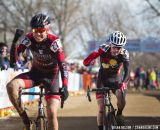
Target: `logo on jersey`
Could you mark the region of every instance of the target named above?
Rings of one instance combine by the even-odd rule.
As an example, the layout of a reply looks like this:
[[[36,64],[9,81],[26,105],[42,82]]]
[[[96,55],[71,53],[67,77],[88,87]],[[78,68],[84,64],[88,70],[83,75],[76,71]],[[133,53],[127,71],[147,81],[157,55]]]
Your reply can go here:
[[[26,45],[24,46],[29,47],[31,44],[31,42],[29,38],[27,37],[23,37],[21,41],[21,44]]]
[[[43,54],[43,50],[39,50],[39,53],[42,54]]]
[[[108,69],[110,65],[105,63],[102,63],[102,67],[105,69]]]
[[[114,59],[110,59],[109,64],[112,66],[116,66],[117,65],[117,61]]]
[[[62,47],[60,39],[55,40],[53,43],[52,43],[50,48],[53,52],[57,52],[58,49]]]
[[[108,63],[106,64],[107,63],[102,63],[102,67],[105,69],[108,69],[110,67],[114,68],[118,66],[116,65],[118,65],[116,60],[114,59],[110,59]]]

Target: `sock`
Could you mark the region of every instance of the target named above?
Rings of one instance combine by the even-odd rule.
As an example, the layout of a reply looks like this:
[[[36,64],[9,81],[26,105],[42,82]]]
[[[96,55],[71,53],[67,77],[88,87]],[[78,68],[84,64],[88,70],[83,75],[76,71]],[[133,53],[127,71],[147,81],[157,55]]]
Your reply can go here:
[[[98,128],[99,130],[103,130],[103,126],[98,126]]]

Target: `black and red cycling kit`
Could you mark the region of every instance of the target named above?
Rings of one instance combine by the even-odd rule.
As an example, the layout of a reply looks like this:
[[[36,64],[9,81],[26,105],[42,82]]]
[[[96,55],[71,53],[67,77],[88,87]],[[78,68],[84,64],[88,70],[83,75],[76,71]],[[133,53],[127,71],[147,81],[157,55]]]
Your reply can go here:
[[[83,63],[85,66],[89,66],[93,60],[94,61],[97,57],[100,57],[100,67],[98,75],[97,83],[97,87],[107,86],[110,87],[115,87],[113,88],[118,89],[120,83],[123,82],[127,82],[127,81],[129,77],[129,54],[127,50],[123,48],[122,49],[120,53],[116,56],[112,56],[111,54],[111,50],[110,46],[106,44],[102,44],[97,51],[92,52],[88,57],[84,59]],[[124,72],[123,77],[119,75],[121,75],[121,70],[122,66],[124,68]],[[101,98],[101,95],[96,94],[97,98]]]
[[[52,34],[48,34],[46,39],[42,42],[36,42],[36,40],[34,38],[32,33],[28,33],[21,41],[17,48],[16,55],[20,55],[19,54],[24,52],[27,48],[31,51],[33,56],[32,63],[32,67],[30,71],[25,73],[23,73],[17,76],[16,78],[22,78],[25,84],[25,88],[28,88],[39,85],[42,83],[47,87],[49,91],[58,91],[59,87],[59,72],[61,72],[62,86],[63,86],[67,87],[68,83],[68,74],[67,65],[65,61],[65,56],[61,47],[60,39],[56,36]],[[57,96],[53,96],[53,97],[57,98]],[[47,96],[50,97],[52,96]]]

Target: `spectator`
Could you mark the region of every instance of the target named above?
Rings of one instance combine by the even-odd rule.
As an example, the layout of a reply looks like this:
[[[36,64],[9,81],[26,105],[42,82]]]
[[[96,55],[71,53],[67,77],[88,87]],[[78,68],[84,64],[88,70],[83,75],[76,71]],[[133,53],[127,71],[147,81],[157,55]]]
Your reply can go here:
[[[146,72],[146,82],[145,86],[147,90],[150,89],[150,85],[149,87],[150,83],[150,74],[151,70],[149,68]]]
[[[154,69],[155,68],[152,68],[150,74],[150,78],[149,76],[150,80],[150,89],[152,90],[156,89],[157,86],[156,81],[156,73]]]
[[[135,90],[135,74],[133,70],[131,70],[130,72],[130,76],[129,80],[130,78],[129,83],[129,88],[133,88],[131,89]]]
[[[140,85],[140,79],[139,81],[140,77],[140,67],[137,67],[135,71],[135,86],[137,90]]]
[[[140,80],[139,78],[140,84],[140,90],[145,87],[146,80],[145,82],[146,78],[146,73],[143,67],[141,67],[140,70],[140,78],[139,76]]]
[[[156,82],[158,88],[159,86],[159,72],[157,67],[155,65],[154,69],[156,74]]]
[[[6,44],[2,42],[0,42],[0,69],[3,70],[7,70],[9,68],[9,64],[8,53],[8,48],[7,44]]]
[[[137,90],[142,90],[142,89],[145,85],[146,74],[143,67],[141,66],[137,68],[135,74],[136,80],[135,78],[136,81],[135,82],[136,86],[135,86]]]

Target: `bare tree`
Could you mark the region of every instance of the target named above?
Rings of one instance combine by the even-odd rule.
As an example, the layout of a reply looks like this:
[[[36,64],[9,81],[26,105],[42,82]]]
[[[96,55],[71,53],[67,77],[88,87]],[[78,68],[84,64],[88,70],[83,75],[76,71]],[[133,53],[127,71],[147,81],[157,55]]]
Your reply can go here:
[[[104,37],[109,33],[114,30],[118,30],[122,31],[129,37],[135,38],[147,34],[151,30],[155,29],[157,34],[158,30],[158,23],[154,22],[155,26],[148,26],[152,20],[145,22],[146,25],[144,25],[144,20],[140,23],[137,19],[136,14],[134,16],[132,10],[129,9],[129,5],[124,0],[116,1],[118,0],[107,1],[103,0],[99,1],[95,0],[89,0],[85,1],[77,0],[38,0],[40,1],[32,0],[12,0],[8,1],[4,0],[0,0],[0,12],[1,10],[0,19],[0,24],[1,36],[6,42],[11,41],[12,35],[15,31],[15,28],[19,27],[25,29],[26,32],[30,30],[29,23],[32,16],[37,12],[46,12],[54,19],[54,23],[51,28],[53,33],[57,34],[61,38],[64,50],[66,55],[70,55],[71,51],[77,51],[74,48],[81,46],[82,50],[86,50],[88,46],[87,45],[87,41]],[[151,0],[144,0],[143,2],[151,2]],[[157,6],[154,7],[158,10]],[[83,51],[79,51],[80,54]]]
[[[48,9],[49,9],[51,13],[54,17],[55,18],[55,22],[58,28],[53,28],[54,33],[56,29],[57,36],[58,34],[61,39],[65,52],[67,52],[67,48],[70,46],[66,45],[73,41],[65,39],[71,35],[72,33],[80,23],[81,15],[81,7],[82,5],[80,0],[49,0],[46,5]]]
[[[15,0],[5,1],[6,0],[1,0],[0,2],[0,6],[2,10],[1,12],[6,12],[3,14],[1,14],[2,16],[0,20],[0,28],[4,34],[9,33],[9,31],[12,35],[15,31],[15,28],[20,27],[20,28],[24,28],[26,32],[30,30],[29,24],[30,20],[34,13],[38,12],[42,12],[49,13],[49,15],[55,19],[55,26],[53,26],[52,31],[58,35],[61,38],[64,49],[66,51],[67,44],[73,41],[65,39],[70,36],[70,35],[76,28],[80,23],[81,15],[81,10],[80,10],[82,5],[80,0],[43,0],[39,1],[31,0],[18,0],[20,1]],[[3,38],[6,39],[7,41],[7,38]]]
[[[159,17],[160,15],[160,9],[159,11],[160,7],[160,0],[153,1],[149,0],[145,0],[147,4],[148,4],[150,8],[154,13],[152,13]]]
[[[7,34],[9,38],[4,37],[4,41],[9,42],[11,38],[10,37],[15,33],[15,29],[18,28],[22,28],[26,31],[28,31],[30,29],[29,25],[30,19],[32,16],[32,14],[39,10],[42,6],[43,0],[39,1],[27,0],[11,0],[9,1],[3,0],[0,1],[1,12],[0,27],[1,27],[0,29],[5,33],[3,34]]]
[[[140,2],[144,4],[141,4],[139,10],[138,8],[139,14],[138,12],[137,17],[141,17],[141,22],[142,24],[141,29],[144,30],[145,30],[145,36],[149,35],[153,37],[159,37],[160,31],[160,21],[159,23],[160,19],[159,15],[160,13],[160,1],[158,0],[145,0]]]
[[[85,17],[84,25],[92,39],[98,39],[105,36],[114,30],[119,30],[123,32],[127,35],[134,37],[138,37],[138,36],[141,32],[135,28],[138,26],[134,24],[137,22],[135,18],[131,16],[131,13],[128,4],[123,1],[119,1],[111,2],[105,1],[101,3],[102,4],[97,6],[95,5],[100,4],[100,2],[98,1],[99,3],[94,3],[92,6],[90,3],[90,5],[87,9]]]

